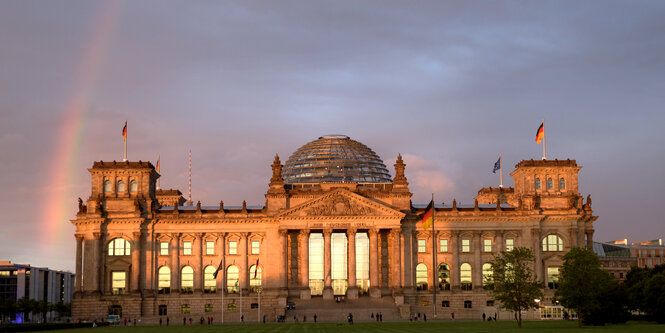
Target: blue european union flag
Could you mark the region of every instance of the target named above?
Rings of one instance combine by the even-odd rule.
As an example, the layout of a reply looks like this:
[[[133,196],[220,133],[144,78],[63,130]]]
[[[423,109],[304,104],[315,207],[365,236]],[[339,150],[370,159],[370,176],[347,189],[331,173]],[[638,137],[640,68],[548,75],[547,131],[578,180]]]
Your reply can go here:
[[[501,159],[500,157],[494,165],[493,169],[493,173],[497,173],[495,172],[501,168]]]

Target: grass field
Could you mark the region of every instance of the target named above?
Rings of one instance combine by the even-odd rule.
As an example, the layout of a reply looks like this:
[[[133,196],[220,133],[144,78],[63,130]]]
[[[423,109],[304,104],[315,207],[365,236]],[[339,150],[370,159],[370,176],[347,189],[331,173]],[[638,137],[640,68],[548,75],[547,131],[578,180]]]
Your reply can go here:
[[[289,323],[277,324],[243,324],[178,326],[118,327],[103,327],[52,331],[60,333],[70,332],[75,333],[89,333],[150,332],[157,333],[180,332],[199,332],[203,333],[224,332],[234,333],[259,332],[273,333],[324,332],[336,333],[345,332],[374,332],[378,333],[401,332],[482,332],[493,333],[518,331],[516,322],[392,322],[388,323],[357,323],[353,325],[344,324],[324,323],[316,324],[312,323],[296,324]],[[610,325],[599,327],[583,327],[580,331],[577,327],[577,323],[572,321],[530,321],[523,323],[523,328],[518,332],[638,332],[642,333],[657,332],[665,332],[665,325],[658,325],[653,323],[635,322],[619,325]]]

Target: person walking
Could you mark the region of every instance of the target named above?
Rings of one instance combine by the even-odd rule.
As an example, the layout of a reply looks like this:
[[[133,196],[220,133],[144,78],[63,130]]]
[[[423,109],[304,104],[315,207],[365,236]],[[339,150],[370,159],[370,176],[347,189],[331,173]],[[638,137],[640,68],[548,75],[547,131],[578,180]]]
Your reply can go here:
[[[348,317],[347,318],[350,325],[353,325],[353,317],[352,313],[349,313]]]
[[[486,315],[484,312],[482,315],[482,320],[485,321],[486,319]]]
[[[166,326],[169,326],[170,320],[168,316],[166,319]]]
[[[316,312],[313,317],[314,319],[314,323],[317,323],[317,317]]]

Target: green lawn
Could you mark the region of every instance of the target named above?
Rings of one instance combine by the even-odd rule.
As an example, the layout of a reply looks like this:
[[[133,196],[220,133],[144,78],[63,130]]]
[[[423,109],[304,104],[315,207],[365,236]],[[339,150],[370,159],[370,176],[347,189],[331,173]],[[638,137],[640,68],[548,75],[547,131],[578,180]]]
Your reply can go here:
[[[379,333],[402,332],[486,332],[490,333],[505,332],[514,332],[518,330],[516,322],[405,322],[373,323],[357,323],[353,325],[343,324],[322,323],[316,324],[312,323],[300,324],[287,323],[279,324],[247,324],[241,325],[237,324],[217,325],[170,326],[130,327],[102,327],[52,331],[58,333],[73,332],[71,333],[142,332],[167,333],[172,332],[195,332],[208,333],[227,332],[231,333],[262,332],[270,333],[287,332],[291,333],[302,332],[328,332],[332,333],[351,332],[374,332]],[[620,325],[609,325],[601,327],[584,327],[581,331],[588,332],[596,331],[609,332],[638,332],[642,333],[655,332],[665,332],[665,325],[658,325],[653,323],[635,322]],[[523,328],[520,332],[580,332],[575,321],[530,321],[523,323]]]

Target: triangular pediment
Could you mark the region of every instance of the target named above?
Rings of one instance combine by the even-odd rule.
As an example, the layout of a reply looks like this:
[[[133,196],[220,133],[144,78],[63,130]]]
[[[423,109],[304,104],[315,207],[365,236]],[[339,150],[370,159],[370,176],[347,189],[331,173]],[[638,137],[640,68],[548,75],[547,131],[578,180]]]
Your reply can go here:
[[[278,214],[277,217],[284,218],[295,218],[334,217],[373,216],[375,217],[404,218],[405,214],[391,206],[376,200],[371,199],[352,192],[346,189],[336,189],[319,197],[306,202]]]

